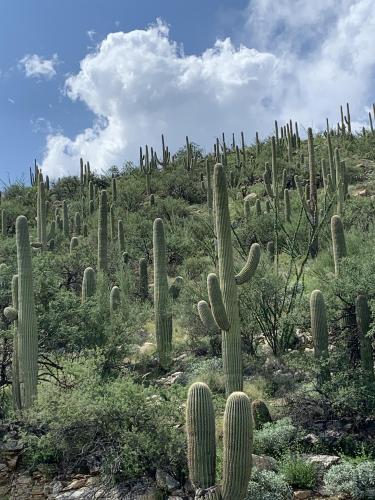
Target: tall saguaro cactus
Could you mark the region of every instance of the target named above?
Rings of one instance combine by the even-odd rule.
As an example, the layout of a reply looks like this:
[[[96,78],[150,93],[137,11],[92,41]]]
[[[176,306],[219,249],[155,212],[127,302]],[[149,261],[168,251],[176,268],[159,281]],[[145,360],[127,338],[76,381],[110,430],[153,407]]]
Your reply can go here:
[[[319,290],[314,290],[310,297],[311,330],[314,346],[314,354],[317,359],[324,362],[328,357],[328,328],[327,323],[325,301],[322,292]],[[325,382],[329,377],[329,372],[326,367],[322,367],[318,379],[319,383]]]
[[[333,215],[331,219],[331,232],[333,251],[335,270],[336,278],[339,274],[340,260],[347,255],[345,236],[344,229],[341,218],[337,215]]]
[[[244,500],[246,496],[248,483],[250,478],[252,462],[252,439],[253,427],[250,400],[243,392],[235,392],[230,395],[226,404],[223,427],[224,432],[223,443],[223,461],[222,486],[216,485],[216,453],[215,430],[215,417],[211,393],[207,385],[199,382],[192,385],[189,390],[186,409],[189,475],[194,488],[199,489],[202,500]]]
[[[361,294],[356,298],[356,302],[355,304],[360,346],[361,367],[367,380],[370,382],[374,382],[374,361],[372,349],[372,343],[370,337],[367,335],[370,327],[371,319],[371,314],[366,295]]]
[[[222,331],[222,346],[223,364],[227,395],[235,391],[242,390],[243,380],[240,322],[237,293],[237,285],[245,283],[253,276],[260,259],[260,248],[258,244],[252,245],[247,262],[239,274],[235,275],[232,246],[231,227],[228,204],[227,184],[223,164],[216,164],[214,170],[214,200],[216,232],[218,245],[219,277],[220,285],[215,275],[208,275],[208,288],[211,307],[216,323]]]
[[[157,350],[160,364],[163,368],[167,368],[170,363],[170,358],[172,347],[172,316],[169,310],[168,297],[169,298],[166,261],[166,252],[164,226],[162,219],[158,218],[154,220],[153,231],[153,250],[154,272],[154,300],[155,326]]]
[[[18,361],[18,372],[20,391],[20,407],[25,408],[30,407],[37,394],[38,366],[38,339],[36,315],[35,311],[32,268],[31,250],[27,219],[23,216],[19,216],[16,221],[16,237],[17,253],[18,281],[15,277],[12,284],[13,288],[13,307],[5,309],[4,314],[11,320],[17,320],[16,353],[16,366]],[[15,401],[19,397],[15,391]],[[17,285],[18,283],[18,297],[16,296]]]
[[[107,194],[106,190],[102,190],[100,194],[98,224],[98,270],[106,272],[108,268],[108,203]]]
[[[19,355],[19,344],[18,321],[15,317],[14,324],[13,349],[12,364],[12,387],[13,405],[16,410],[20,410],[22,407],[22,403],[20,385]],[[19,308],[18,297],[18,275],[14,275],[12,279],[12,306],[17,312]]]

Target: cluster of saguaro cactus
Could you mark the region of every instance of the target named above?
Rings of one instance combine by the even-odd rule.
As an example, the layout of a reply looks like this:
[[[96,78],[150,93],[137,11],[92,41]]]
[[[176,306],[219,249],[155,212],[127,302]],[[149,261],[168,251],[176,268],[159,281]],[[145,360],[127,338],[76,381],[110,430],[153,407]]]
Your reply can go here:
[[[351,119],[350,112],[349,103],[346,103],[346,115],[345,115],[343,110],[343,106],[340,106],[341,126],[339,122],[338,124],[337,122],[337,129],[338,135],[340,135],[345,136],[347,130],[348,135],[351,135],[352,130],[351,129]]]
[[[158,218],[154,220],[153,231],[153,251],[154,273],[154,303],[155,325],[156,341],[158,356],[160,364],[163,368],[167,368],[170,364],[170,360],[172,348],[172,315],[169,308],[169,293],[167,273],[166,251],[164,227],[162,219]]]
[[[198,159],[198,152],[194,153],[192,144],[189,141],[189,139],[187,135],[186,138],[186,154],[183,159],[184,164],[185,168],[189,171],[193,170],[196,167]]]
[[[210,303],[213,317],[211,321],[216,321],[217,325],[222,331],[222,348],[226,390],[228,395],[234,391],[242,390],[243,381],[240,324],[237,294],[237,286],[250,280],[256,270],[260,257],[260,248],[258,244],[253,244],[250,250],[248,259],[244,267],[239,274],[235,275],[234,268],[231,229],[228,202],[227,184],[223,164],[216,164],[214,170],[214,202],[216,231],[218,246],[219,275],[220,283],[215,274],[210,274],[207,280]]]
[[[108,205],[107,194],[106,190],[102,190],[100,194],[99,206],[98,221],[98,270],[106,272],[108,269]]]
[[[27,219],[23,216],[19,216],[16,221],[16,234],[18,278],[13,279],[12,286],[13,306],[5,309],[4,312],[7,318],[13,321],[17,320],[16,326],[17,332],[14,339],[15,343],[14,371],[15,379],[13,389],[14,403],[17,408],[26,408],[30,407],[37,393],[38,367],[38,341],[37,324],[34,300],[31,251]]]
[[[216,485],[216,454],[215,415],[212,400],[211,392],[206,384],[197,382],[191,386],[188,393],[186,411],[189,476],[197,495],[206,500],[210,499],[225,500],[245,500],[248,484],[251,475],[252,457],[252,441],[253,427],[250,400],[243,392],[234,392],[228,398],[225,409],[223,425],[223,468],[221,485]]]
[[[151,155],[149,155],[149,150],[147,144],[145,147],[145,154],[143,155],[142,146],[140,149],[140,170],[145,174],[146,184],[146,193],[149,197],[151,193],[151,177],[152,171],[156,169],[156,158],[152,147],[151,150]]]

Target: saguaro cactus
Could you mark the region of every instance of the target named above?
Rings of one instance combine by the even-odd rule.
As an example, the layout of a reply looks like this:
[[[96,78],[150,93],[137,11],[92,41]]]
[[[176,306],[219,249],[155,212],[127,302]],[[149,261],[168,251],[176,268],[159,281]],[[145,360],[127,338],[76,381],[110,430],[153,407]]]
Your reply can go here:
[[[216,453],[215,430],[215,419],[211,393],[207,385],[199,382],[192,385],[189,390],[186,409],[189,475],[194,487],[199,490],[200,497],[206,500],[244,500],[246,496],[248,483],[250,478],[252,461],[252,434],[253,430],[250,400],[243,392],[235,392],[230,395],[226,404],[223,427],[224,431],[223,444],[223,463],[222,486],[216,485]]]
[[[241,272],[236,277],[234,269],[230,218],[229,214],[227,186],[224,169],[221,164],[217,164],[214,169],[214,200],[216,231],[218,243],[218,252],[220,287],[211,274],[207,279],[211,308],[216,322],[222,331],[222,341],[223,363],[227,394],[242,389],[242,364],[241,339],[239,313],[237,295],[237,286],[246,282],[253,276],[259,261],[260,253],[260,245],[254,244],[250,250],[248,260]]]
[[[14,323],[13,348],[12,363],[12,387],[13,405],[16,410],[20,410],[22,407],[22,403],[20,385],[19,353],[19,341],[18,324],[18,320],[15,316]],[[18,275],[14,275],[12,279],[12,306],[17,312],[17,317],[18,315],[19,306],[18,299]]]
[[[347,255],[345,236],[343,225],[341,219],[338,215],[334,215],[331,219],[331,235],[332,239],[333,253],[335,269],[335,275],[338,276],[339,274],[339,270],[340,260]]]
[[[74,253],[74,249],[78,247],[79,243],[79,241],[77,237],[72,237],[70,243],[70,254],[72,255]]]
[[[83,304],[86,300],[94,295],[96,291],[96,281],[95,272],[93,268],[89,267],[84,270],[84,274],[82,284],[82,296],[81,298]]]
[[[147,262],[145,258],[141,258],[139,261],[139,291],[140,297],[144,300],[148,298],[148,277]]]
[[[69,219],[68,206],[65,200],[63,202],[63,233],[65,237],[69,237]]]
[[[367,336],[370,327],[371,319],[371,315],[366,296],[360,293],[356,299],[356,304],[355,304],[360,346],[361,366],[365,376],[369,382],[374,381],[374,363],[371,338]]]
[[[120,307],[121,305],[121,294],[120,289],[118,286],[114,286],[111,290],[110,295],[110,312],[112,316]]]
[[[75,236],[79,236],[81,233],[82,226],[81,221],[81,216],[79,212],[77,212],[75,213],[74,222],[74,234]]]
[[[322,292],[319,290],[314,290],[310,297],[311,330],[314,346],[314,355],[319,361],[324,363],[328,357],[328,328],[327,323],[325,301]],[[329,372],[326,366],[320,367],[320,372],[318,376],[318,382],[322,383],[329,379]]]
[[[291,208],[290,201],[289,190],[288,189],[284,189],[284,207],[285,217],[285,221],[289,223],[291,222]]]
[[[114,204],[117,200],[117,185],[116,178],[114,177],[112,177],[111,182],[112,200],[112,204]]]
[[[18,321],[18,339],[17,348],[21,404],[22,408],[26,408],[30,407],[37,393],[38,365],[38,342],[37,325],[34,300],[31,251],[27,219],[23,216],[19,216],[16,221],[16,235],[17,255],[18,277],[18,305],[16,294],[17,285],[15,277],[13,283],[13,306],[18,306],[18,308],[13,307],[12,319]]]
[[[318,213],[317,194],[316,173],[316,169],[314,149],[313,136],[312,129],[308,127],[308,143],[309,165],[309,205],[310,217],[312,236],[312,240],[310,246],[310,254],[313,258],[317,256],[319,246],[318,245],[318,237],[317,233],[318,223]]]
[[[99,210],[98,219],[98,270],[106,272],[108,269],[108,205],[107,194],[106,190],[102,190],[100,194]]]
[[[172,347],[172,316],[169,310],[167,270],[166,265],[166,253],[164,227],[162,219],[158,218],[154,220],[153,231],[153,249],[154,271],[154,298],[155,326],[157,350],[160,364],[163,368],[167,368],[170,363],[170,358]]]

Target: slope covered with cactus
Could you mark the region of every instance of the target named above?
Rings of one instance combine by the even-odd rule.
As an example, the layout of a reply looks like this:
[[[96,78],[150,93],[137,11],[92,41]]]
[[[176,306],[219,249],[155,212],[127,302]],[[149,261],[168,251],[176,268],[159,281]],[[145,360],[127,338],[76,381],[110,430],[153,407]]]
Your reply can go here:
[[[139,162],[111,168],[106,175],[97,175],[87,159],[81,159],[78,176],[50,180],[36,164],[30,171],[30,185],[7,185],[1,196],[0,281],[0,416],[4,421],[5,442],[10,428],[23,451],[18,467],[30,473],[48,464],[50,475],[68,480],[74,474],[97,477],[93,484],[121,484],[128,492],[137,480],[155,491],[152,498],[258,499],[291,497],[293,488],[322,492],[324,479],[307,458],[314,453],[333,455],[344,463],[351,458],[374,469],[375,396],[373,342],[375,211],[375,137],[372,126],[356,134],[351,128],[349,105],[337,126],[318,133],[309,128],[305,138],[300,136],[298,123],[275,124],[271,137],[250,139],[244,133],[228,142],[223,134],[206,154],[186,136],[186,145],[172,154],[163,135],[161,145],[141,146]],[[261,467],[265,454],[275,470],[267,475]],[[375,487],[370,475],[361,480],[365,488]],[[327,474],[326,490],[332,492],[332,481]]]

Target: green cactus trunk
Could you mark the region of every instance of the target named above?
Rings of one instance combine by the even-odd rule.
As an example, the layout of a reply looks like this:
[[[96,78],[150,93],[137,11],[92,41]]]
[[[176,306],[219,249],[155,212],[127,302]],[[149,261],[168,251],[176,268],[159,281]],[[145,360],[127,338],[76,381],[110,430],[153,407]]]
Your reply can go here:
[[[191,386],[188,393],[186,409],[186,421],[188,449],[187,454],[190,480],[195,488],[208,488],[215,485],[216,481],[216,447],[215,424],[215,416],[211,393],[210,389],[206,384],[198,382]]]
[[[121,292],[119,287],[118,286],[114,286],[111,290],[110,295],[110,314],[113,315],[120,309],[121,305]]]
[[[116,179],[114,176],[111,181],[112,200],[113,205],[117,200],[117,184]]]
[[[252,442],[253,426],[252,421],[251,406],[249,398],[243,392],[234,392],[228,398],[225,409],[223,427],[223,469],[222,496],[223,500],[245,500],[247,493],[247,489],[251,474],[252,460]]]
[[[218,243],[218,251],[220,286],[222,292],[223,300],[226,312],[230,325],[229,331],[222,330],[222,345],[223,365],[225,377],[226,391],[228,395],[232,392],[242,390],[243,385],[242,362],[241,336],[237,292],[237,288],[234,269],[230,218],[229,214],[228,201],[227,186],[224,169],[221,164],[217,164],[214,169],[214,203],[215,211],[216,231]]]
[[[18,332],[19,340],[18,344],[19,350],[19,370],[21,390],[22,407],[26,408],[30,407],[37,394],[38,368],[38,340],[37,325],[35,309],[33,284],[31,251],[27,219],[23,216],[19,216],[16,221],[16,232],[18,279]]]
[[[290,200],[289,191],[288,189],[284,189],[284,206],[285,220],[288,224],[289,223],[291,222],[291,211]]]
[[[70,255],[72,255],[77,247],[78,247],[79,243],[79,241],[77,237],[72,237],[71,241],[70,242]]]
[[[368,334],[371,322],[371,312],[365,295],[359,295],[356,300],[356,305],[355,303],[357,321],[360,347],[361,366],[366,380],[370,383],[374,381],[374,362],[371,339]]]
[[[13,406],[15,410],[19,410],[22,408],[22,404],[20,386],[19,356],[19,342],[18,323],[18,319],[15,319],[13,327],[14,334],[13,337],[13,344],[12,367],[12,386]],[[18,299],[18,275],[14,275],[12,279],[12,305],[14,309],[18,312],[19,308]]]
[[[145,258],[141,258],[139,261],[139,291],[140,297],[144,300],[148,298],[148,275],[147,262]]]
[[[98,223],[98,270],[105,272],[108,270],[108,205],[107,194],[106,190],[102,190],[100,194],[99,210]]]
[[[2,237],[6,237],[7,235],[7,215],[5,209],[2,209],[1,213],[2,231]]]
[[[89,298],[95,295],[96,291],[96,281],[95,272],[93,268],[89,267],[84,270],[84,274],[82,282],[82,291],[81,298],[83,304],[88,298]]]
[[[331,233],[332,241],[335,272],[336,277],[340,276],[339,275],[340,260],[347,255],[345,236],[343,225],[341,219],[338,215],[334,215],[331,219]]]
[[[168,368],[171,360],[172,340],[172,316],[169,310],[168,297],[168,286],[166,262],[166,253],[164,227],[162,219],[158,218],[154,220],[153,233],[153,249],[154,271],[154,300],[155,322],[156,341],[158,354],[160,365],[164,368]]]
[[[311,331],[314,347],[314,356],[324,365],[319,367],[318,382],[320,385],[330,379],[330,374],[326,364],[328,357],[328,331],[325,302],[321,290],[314,290],[311,295],[310,300],[311,327]]]
[[[116,236],[116,227],[115,214],[114,207],[112,204],[110,207],[110,238],[112,241],[115,240]]]

